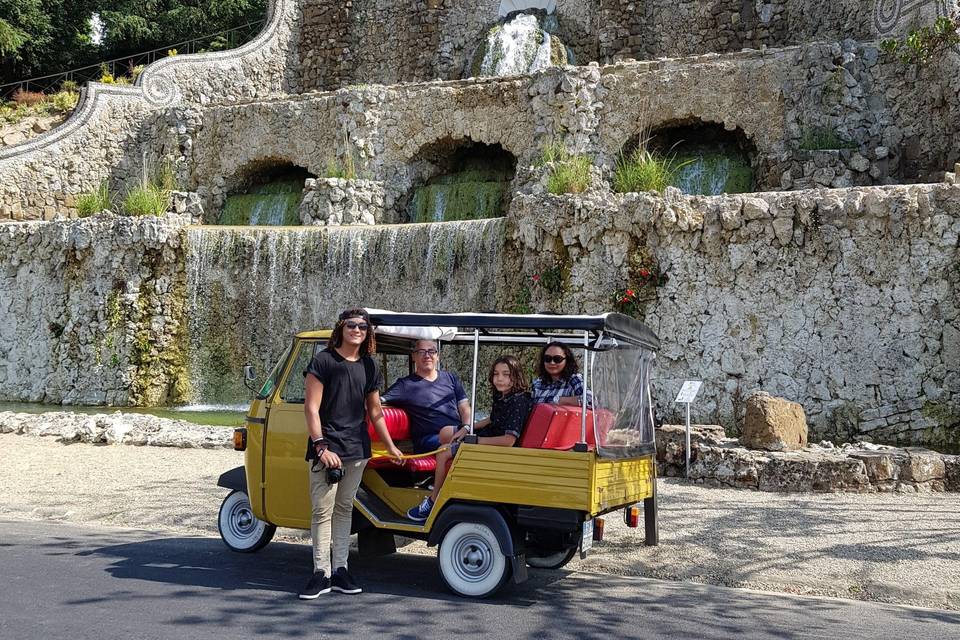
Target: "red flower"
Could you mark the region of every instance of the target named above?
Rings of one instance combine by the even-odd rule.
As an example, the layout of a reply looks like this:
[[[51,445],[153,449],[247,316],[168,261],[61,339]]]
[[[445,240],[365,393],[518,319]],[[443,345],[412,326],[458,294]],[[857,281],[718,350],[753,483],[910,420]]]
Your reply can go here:
[[[539,282],[540,280],[540,275],[537,274],[532,276],[532,280],[535,282]]]
[[[635,293],[633,289],[627,289],[625,292],[626,296],[631,297],[632,297],[636,294]]]
[[[639,271],[639,275],[643,278],[648,278],[650,275],[650,271],[646,269],[642,269]]]
[[[626,303],[629,302],[629,298],[625,297],[624,296],[621,300],[622,303]]]

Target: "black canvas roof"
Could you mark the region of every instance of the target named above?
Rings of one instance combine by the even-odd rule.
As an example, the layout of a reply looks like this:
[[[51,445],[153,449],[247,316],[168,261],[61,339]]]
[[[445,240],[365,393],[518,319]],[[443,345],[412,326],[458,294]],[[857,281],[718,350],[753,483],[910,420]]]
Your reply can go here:
[[[369,310],[372,324],[399,327],[455,327],[461,331],[478,329],[485,334],[504,332],[526,331],[532,333],[562,330],[589,331],[594,334],[602,332],[606,335],[656,351],[660,348],[659,340],[652,330],[640,321],[620,313],[608,313],[597,315],[509,314],[487,313],[412,313]]]

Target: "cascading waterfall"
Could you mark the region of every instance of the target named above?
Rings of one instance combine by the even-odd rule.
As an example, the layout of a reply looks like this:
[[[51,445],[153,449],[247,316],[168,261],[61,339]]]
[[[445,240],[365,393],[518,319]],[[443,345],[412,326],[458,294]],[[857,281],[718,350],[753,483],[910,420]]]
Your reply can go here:
[[[410,220],[417,222],[435,222],[489,218],[503,215],[512,173],[490,169],[484,170],[472,169],[439,176],[416,189],[411,204]]]
[[[220,220],[221,225],[251,225],[288,226],[300,224],[299,207],[302,198],[303,180],[285,180],[254,187],[249,193],[229,195],[227,199]]]
[[[190,363],[194,402],[215,403],[237,402],[250,397],[241,380],[242,364],[254,364],[259,375],[265,374],[298,331],[328,327],[341,309],[357,305],[408,311],[459,311],[495,308],[496,286],[504,233],[503,218],[436,224],[335,228],[306,227],[295,229],[193,227],[187,230],[187,269]]]
[[[531,73],[552,66],[568,64],[571,60],[568,50],[558,37],[551,33],[551,27],[555,28],[556,20],[554,16],[539,17],[535,14],[525,13],[517,13],[490,29],[485,41],[478,51],[471,68],[472,76],[505,76]]]

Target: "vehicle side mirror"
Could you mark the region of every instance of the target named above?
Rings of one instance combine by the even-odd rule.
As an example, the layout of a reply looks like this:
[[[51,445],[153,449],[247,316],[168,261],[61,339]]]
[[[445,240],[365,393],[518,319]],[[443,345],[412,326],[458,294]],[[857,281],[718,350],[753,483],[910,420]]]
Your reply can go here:
[[[243,366],[244,381],[244,385],[251,391],[255,393],[258,392],[254,385],[256,379],[256,375],[254,367],[248,364]]]

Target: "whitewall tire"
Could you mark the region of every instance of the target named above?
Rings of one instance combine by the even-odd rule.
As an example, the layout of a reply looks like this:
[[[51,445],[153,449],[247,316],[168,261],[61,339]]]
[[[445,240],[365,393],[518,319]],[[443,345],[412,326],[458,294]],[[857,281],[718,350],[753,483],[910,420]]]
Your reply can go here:
[[[455,525],[448,530],[441,541],[438,552],[441,576],[449,589],[462,596],[478,598],[488,597],[500,589],[510,576],[511,567],[508,558],[504,555],[494,532],[484,524],[469,522],[462,522]]]
[[[219,511],[218,522],[218,528],[222,539],[228,548],[234,551],[244,553],[251,553],[257,551],[270,542],[276,532],[276,526],[258,519],[253,513],[248,495],[244,491],[234,490],[224,500]]]

